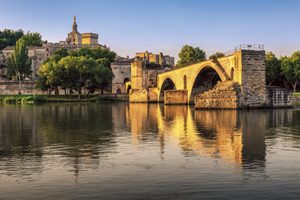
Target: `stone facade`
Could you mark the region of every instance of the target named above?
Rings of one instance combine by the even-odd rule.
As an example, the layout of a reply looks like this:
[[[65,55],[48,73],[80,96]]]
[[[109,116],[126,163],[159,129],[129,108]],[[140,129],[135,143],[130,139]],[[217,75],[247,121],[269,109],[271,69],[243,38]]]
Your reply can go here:
[[[95,33],[79,33],[78,30],[76,21],[76,17],[74,16],[72,28],[72,30],[68,35],[67,39],[66,40],[67,43],[72,44],[75,46],[80,46],[78,47],[85,46],[91,47],[93,46],[97,46],[98,44],[98,39],[99,35]]]
[[[28,47],[28,57],[31,58],[32,62],[31,68],[32,72],[32,80],[36,80],[38,75],[38,71],[43,62],[47,60],[51,53],[48,48],[44,47]],[[3,49],[2,52],[5,61],[6,60],[11,56],[11,55],[14,51],[14,47],[10,46]],[[3,75],[7,73],[5,72],[7,71],[3,70]]]
[[[219,82],[214,89],[203,93],[196,96],[195,99],[195,109],[207,109],[211,108],[218,109],[220,108],[233,109],[239,108],[241,105],[240,98],[241,100],[241,89],[240,85],[236,82],[232,81],[226,81],[222,82]]]
[[[156,87],[152,87],[148,88],[148,102],[150,103],[154,103],[158,102],[158,91]]]
[[[164,103],[167,105],[185,104],[188,104],[188,91],[186,90],[166,90],[168,91],[164,91]]]
[[[116,62],[111,64],[111,68],[114,75],[114,77],[112,81],[112,93],[129,93],[131,86],[130,79],[131,81],[131,59],[117,59]]]
[[[163,53],[155,54],[154,54],[150,52],[146,51],[147,52],[136,53],[135,61],[138,61],[143,62],[147,64],[150,63],[158,64],[165,67],[167,66],[170,67],[174,67],[175,63],[175,58],[168,55],[163,55]]]
[[[138,89],[133,89],[130,91],[129,100],[132,103],[146,103],[150,102],[148,100],[148,91],[145,89],[140,90]]]
[[[147,66],[144,62],[136,61],[131,63],[131,85],[133,89],[138,89],[142,90],[143,89],[147,89],[150,87],[155,87],[156,85],[157,75],[165,71],[165,69],[161,67],[152,68],[148,68]]]
[[[241,107],[259,107],[264,106],[267,102],[266,80],[265,73],[265,62],[264,64],[265,56],[265,51],[255,51],[244,50],[240,51],[241,55],[242,69],[241,74],[242,79],[241,81],[242,97]]]
[[[18,82],[0,82],[0,95],[18,95],[19,90],[19,86]],[[36,89],[35,84],[35,82],[29,81],[25,81],[27,82],[22,82],[21,87],[21,94],[40,94],[47,93],[40,90]]]
[[[81,34],[82,36],[82,46],[94,46],[98,45],[98,36],[99,38],[98,34],[94,33],[83,33]]]
[[[229,81],[219,82],[214,89],[204,93],[200,94],[195,97],[195,109],[208,109],[215,108],[213,109],[224,108],[230,109],[243,108],[252,108],[248,106],[244,106],[243,98],[243,94],[241,90],[241,86],[237,82]],[[267,98],[262,107],[271,108],[289,107],[293,106],[293,99],[291,91],[287,89],[276,87],[266,87],[267,94]]]
[[[72,43],[74,45],[81,45],[82,43],[82,35],[78,32],[77,28],[76,17],[74,16],[73,24],[72,28],[72,32],[69,33],[67,39],[65,40],[69,43]]]

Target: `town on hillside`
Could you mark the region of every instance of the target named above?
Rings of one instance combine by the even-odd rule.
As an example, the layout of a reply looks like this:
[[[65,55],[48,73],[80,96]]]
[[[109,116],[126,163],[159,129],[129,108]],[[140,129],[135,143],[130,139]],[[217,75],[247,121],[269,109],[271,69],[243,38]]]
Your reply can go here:
[[[114,93],[118,94],[123,93],[128,93],[131,87],[130,83],[131,77],[131,64],[135,62],[142,62],[144,67],[148,72],[144,71],[144,75],[147,75],[148,85],[154,85],[154,82],[158,73],[170,70],[174,67],[175,63],[174,57],[161,53],[155,54],[147,51],[136,53],[135,58],[123,57],[116,55],[110,64],[113,75],[111,81],[105,89],[105,93]],[[74,15],[72,30],[67,36],[65,40],[56,43],[44,42],[40,45],[34,46],[27,46],[28,50],[28,56],[31,60],[31,74],[24,79],[24,81],[33,82],[37,81],[40,78],[39,71],[42,65],[52,56],[57,52],[62,50],[75,51],[85,48],[92,49],[101,49],[110,51],[110,48],[99,43],[99,35],[96,33],[80,33],[78,30],[78,26]],[[8,76],[7,65],[8,58],[14,53],[14,46],[5,46],[0,52],[0,81],[3,83],[14,82],[16,78]],[[8,90],[0,92],[10,94],[14,94],[17,92],[13,90]],[[41,93],[43,91],[36,91],[37,93]],[[31,88],[30,92],[32,92]]]

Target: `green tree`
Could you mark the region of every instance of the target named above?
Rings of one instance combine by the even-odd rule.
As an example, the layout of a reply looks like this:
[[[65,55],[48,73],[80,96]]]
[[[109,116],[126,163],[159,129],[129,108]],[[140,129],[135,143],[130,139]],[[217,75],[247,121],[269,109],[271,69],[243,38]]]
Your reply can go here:
[[[116,56],[115,52],[110,51],[110,50],[99,47],[97,48],[90,48],[84,47],[86,48],[80,48],[79,50],[71,51],[70,50],[70,55],[73,56],[79,57],[82,56],[89,58],[95,59],[96,60],[105,58],[111,62],[109,63],[114,62]]]
[[[179,54],[179,60],[176,66],[179,67],[180,67],[192,64],[203,61],[206,59],[206,55],[205,51],[202,50],[198,47],[195,48],[191,46],[187,45],[185,45],[181,50]]]
[[[293,53],[291,57],[283,57],[282,59],[282,63],[281,67],[282,73],[285,77],[289,84],[293,87],[293,91],[296,92],[296,89],[297,87],[300,82],[300,51],[296,51],[298,52]]]
[[[25,40],[26,47],[27,46],[42,46],[43,43],[41,35],[39,33],[35,33],[27,32],[28,33],[21,37]]]
[[[37,85],[38,88],[51,91],[49,93],[54,90],[58,91],[59,86],[60,87],[66,90],[65,91],[69,90],[70,95],[74,91],[78,93],[79,99],[83,88],[87,89],[89,94],[94,92],[96,89],[100,89],[102,94],[105,87],[107,87],[113,78],[113,74],[110,68],[100,63],[96,60],[91,58],[87,58],[83,56],[78,57],[74,56],[68,56],[63,58],[57,62],[54,60],[49,60],[42,65],[39,71],[40,78]]]
[[[277,58],[272,52],[268,52],[266,55],[265,60],[266,73],[266,77],[267,85],[271,85],[275,82],[280,80],[281,72],[281,63],[279,59],[277,59]]]
[[[12,54],[8,59],[7,63],[8,65],[8,75],[12,77],[16,77],[19,83],[19,94],[21,94],[21,81],[23,80],[31,74],[31,60],[28,56],[28,50],[25,43],[24,39],[20,38],[16,43],[16,45]]]
[[[8,46],[13,46],[15,45],[17,40],[21,38],[24,34],[24,33],[21,29],[16,31],[14,31],[9,29],[5,29],[2,31],[0,31],[0,50],[1,50]]]
[[[226,55],[220,52],[216,52],[216,53],[210,56],[209,59],[214,59],[218,58],[223,57]]]

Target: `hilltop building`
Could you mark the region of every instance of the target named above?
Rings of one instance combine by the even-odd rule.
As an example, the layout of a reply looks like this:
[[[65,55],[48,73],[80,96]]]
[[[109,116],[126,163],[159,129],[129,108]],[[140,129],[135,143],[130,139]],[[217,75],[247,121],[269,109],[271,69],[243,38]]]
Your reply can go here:
[[[63,48],[70,50],[74,50],[79,49],[83,47],[98,47],[110,49],[104,45],[100,45],[98,42],[99,35],[95,33],[79,33],[75,15],[74,15],[72,30],[67,36],[66,40],[58,43],[47,43],[42,45],[42,47],[36,46],[32,46],[28,47],[28,55],[32,60],[32,80],[36,80],[38,71],[43,62],[56,51]],[[6,61],[9,56],[14,52],[14,46],[9,46],[5,48],[0,53],[0,75],[1,79],[4,79],[6,72]]]
[[[67,38],[66,41],[69,44],[71,44],[78,47],[84,46],[93,47],[93,46],[95,47],[99,45],[98,42],[99,35],[95,33],[79,33],[77,28],[76,17],[77,16],[74,16],[72,28],[72,32],[69,33]]]

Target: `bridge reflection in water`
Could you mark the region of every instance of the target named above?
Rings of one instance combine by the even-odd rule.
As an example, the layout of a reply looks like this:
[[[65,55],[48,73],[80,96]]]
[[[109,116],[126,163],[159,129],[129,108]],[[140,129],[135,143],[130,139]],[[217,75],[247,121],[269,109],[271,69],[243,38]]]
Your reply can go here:
[[[283,194],[278,199],[284,199],[291,194],[299,195],[300,137],[300,109],[264,110],[207,110],[195,111],[192,107],[182,106],[165,106],[161,104],[131,104],[123,103],[107,104],[79,103],[77,104],[47,104],[35,106],[0,106],[0,193],[2,199],[29,199],[46,196],[50,199],[56,199],[58,194],[66,199],[100,199],[133,199],[140,195],[148,199],[171,199],[178,194],[180,199],[202,199],[203,195],[211,199],[227,196],[231,199],[259,195],[259,197],[277,197],[279,192]]]
[[[262,168],[264,165],[266,152],[265,135],[267,127],[268,118],[268,112],[262,113],[262,111],[219,110],[204,110],[200,111],[184,106],[176,106],[174,105],[166,106],[154,104],[130,104],[128,111],[127,120],[130,124],[131,128],[133,144],[137,145],[141,142],[145,141],[143,138],[147,137],[147,133],[152,132],[157,132],[162,154],[165,152],[165,142],[166,138],[178,144],[184,154],[188,155],[199,154],[215,158],[219,158],[226,162],[233,163],[238,167],[250,164],[254,166],[258,165]]]
[[[53,162],[58,169],[65,165],[76,179],[81,171],[97,169],[102,161],[108,157],[118,157],[118,163],[126,162],[126,159],[135,159],[129,156],[125,159],[127,155],[134,155],[138,154],[142,157],[149,156],[149,152],[159,152],[159,159],[172,158],[180,160],[185,156],[189,157],[214,158],[210,160],[225,161],[221,163],[236,166],[237,171],[244,168],[250,169],[254,167],[264,169],[266,157],[266,136],[271,137],[268,147],[275,145],[276,136],[271,135],[277,131],[269,131],[273,128],[284,127],[295,127],[291,130],[279,128],[284,132],[292,132],[288,142],[294,142],[293,146],[299,145],[299,141],[293,137],[293,132],[299,132],[299,110],[216,110],[198,111],[186,106],[165,106],[161,104],[132,104],[121,103],[104,105],[96,104],[49,104],[38,106],[24,106],[20,107],[10,106],[1,107],[0,114],[0,170],[2,174],[20,176],[26,176],[43,172],[43,168]],[[158,162],[155,156],[151,155],[150,162]]]

